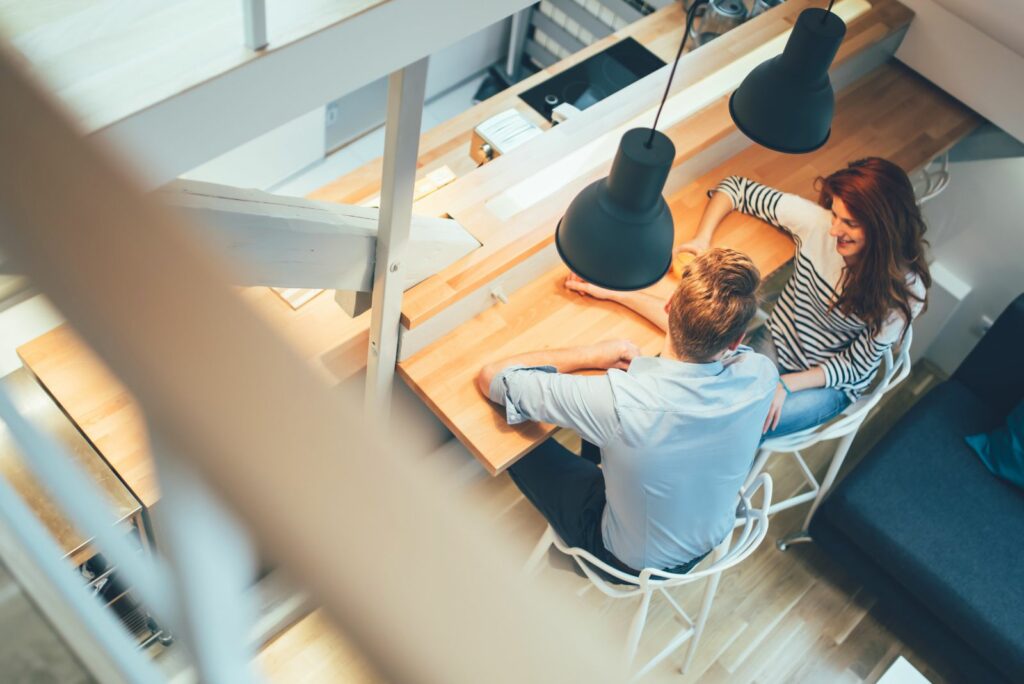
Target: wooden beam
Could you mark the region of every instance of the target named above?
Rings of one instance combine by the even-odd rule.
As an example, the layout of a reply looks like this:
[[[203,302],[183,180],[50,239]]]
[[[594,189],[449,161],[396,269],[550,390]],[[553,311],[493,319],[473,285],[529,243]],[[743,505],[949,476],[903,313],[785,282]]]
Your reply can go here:
[[[233,281],[240,285],[262,285],[286,288],[309,288],[364,292],[372,290],[379,209],[280,196],[260,191],[179,179],[157,194],[170,205],[184,211],[191,222],[203,227],[200,236],[217,244],[236,265]],[[453,219],[414,216],[411,224],[409,257],[402,272],[403,289],[408,289],[480,246],[478,242]]]

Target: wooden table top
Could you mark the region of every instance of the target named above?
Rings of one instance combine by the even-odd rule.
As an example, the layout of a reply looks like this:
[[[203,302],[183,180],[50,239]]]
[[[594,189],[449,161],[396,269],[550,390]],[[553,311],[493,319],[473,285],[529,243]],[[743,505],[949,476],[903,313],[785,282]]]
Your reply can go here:
[[[479,394],[473,381],[480,367],[491,361],[526,351],[579,345],[612,338],[632,338],[648,355],[658,352],[664,336],[657,328],[619,305],[583,298],[561,287],[568,270],[559,266],[512,295],[508,303],[495,305],[398,365],[402,377],[493,475],[504,470],[555,430],[553,425],[529,423],[509,427],[502,411]],[[883,66],[842,93],[839,99],[831,139],[822,149],[807,155],[781,155],[754,145],[692,183],[680,182],[679,168],[671,173],[664,193],[675,219],[677,242],[692,237],[706,201],[706,191],[728,174],[742,174],[783,190],[813,197],[813,179],[842,167],[850,160],[866,156],[883,156],[912,171],[931,160],[976,126],[980,119],[967,108],[905,67],[894,64]],[[751,217],[732,213],[715,235],[715,244],[747,252],[765,275],[771,272],[793,256],[793,245],[786,235]],[[670,275],[650,290],[667,297],[676,284]]]

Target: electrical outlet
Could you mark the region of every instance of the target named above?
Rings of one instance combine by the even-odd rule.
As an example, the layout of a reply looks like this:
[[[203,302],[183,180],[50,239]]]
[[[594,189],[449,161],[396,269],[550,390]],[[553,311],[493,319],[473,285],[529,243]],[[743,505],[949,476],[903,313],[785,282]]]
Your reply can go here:
[[[980,322],[978,328],[982,336],[988,333],[994,323],[993,319],[986,315],[981,315]]]
[[[328,128],[338,122],[339,115],[339,106],[337,102],[333,102],[326,105],[325,124]]]

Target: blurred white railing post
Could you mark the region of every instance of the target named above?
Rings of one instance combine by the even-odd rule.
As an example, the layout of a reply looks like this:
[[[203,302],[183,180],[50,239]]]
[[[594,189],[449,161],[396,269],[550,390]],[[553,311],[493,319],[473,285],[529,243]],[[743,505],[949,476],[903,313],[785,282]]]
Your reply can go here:
[[[82,578],[70,565],[48,531],[4,479],[0,477],[0,559],[25,592],[47,617],[52,626],[96,681],[114,684],[158,684],[167,680],[162,673],[136,645],[124,627],[98,597],[91,595]]]
[[[256,561],[247,530],[227,511],[193,468],[177,455],[169,442],[160,438],[151,425],[152,449],[161,487],[161,504],[154,508],[154,528],[158,549],[167,559],[178,605],[171,623],[177,636],[187,646],[202,682],[256,682],[261,680],[255,673],[253,663],[255,652],[249,640],[250,629],[257,619],[256,611],[247,592],[254,580]]]

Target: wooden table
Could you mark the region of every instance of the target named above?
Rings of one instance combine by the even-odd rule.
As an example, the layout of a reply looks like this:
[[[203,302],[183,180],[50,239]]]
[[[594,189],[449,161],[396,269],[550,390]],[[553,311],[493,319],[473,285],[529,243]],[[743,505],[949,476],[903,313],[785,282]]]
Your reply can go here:
[[[493,475],[501,472],[554,431],[553,425],[529,423],[508,427],[502,411],[481,396],[472,381],[479,368],[488,362],[523,351],[578,345],[611,338],[631,338],[649,355],[660,349],[662,333],[642,318],[614,304],[584,299],[561,287],[568,270],[560,266],[511,296],[509,303],[495,305],[398,365],[402,377]],[[706,191],[730,173],[745,175],[778,188],[812,197],[814,179],[842,167],[850,160],[866,156],[883,156],[910,170],[927,163],[979,123],[977,115],[903,66],[892,64],[881,67],[840,96],[830,142],[819,151],[805,155],[781,155],[754,145],[692,183],[680,182],[678,171],[671,173],[664,193],[675,219],[677,242],[692,237],[706,201]],[[752,218],[735,214],[729,216],[716,234],[714,243],[748,252],[764,275],[772,272],[792,256],[794,247],[786,235]],[[675,286],[670,275],[650,290],[666,297]],[[549,232],[555,221],[539,212]],[[486,197],[475,199],[478,207],[486,204]],[[679,134],[670,128],[669,137]]]

